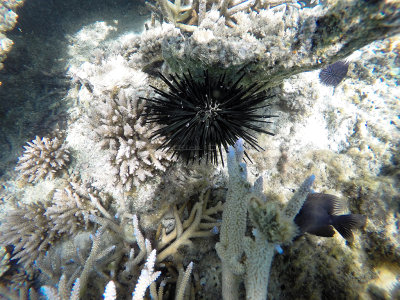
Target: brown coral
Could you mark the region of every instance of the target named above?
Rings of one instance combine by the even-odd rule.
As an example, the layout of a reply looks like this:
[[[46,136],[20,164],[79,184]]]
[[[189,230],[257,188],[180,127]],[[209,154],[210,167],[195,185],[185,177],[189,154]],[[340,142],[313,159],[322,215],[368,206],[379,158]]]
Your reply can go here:
[[[52,205],[46,209],[45,215],[51,220],[54,225],[51,229],[61,234],[65,233],[68,234],[73,234],[83,227],[87,229],[91,223],[90,220],[91,216],[98,216],[101,214],[107,218],[112,219],[111,215],[107,212],[103,206],[105,201],[105,197],[101,197],[92,189],[83,187],[83,186],[74,182],[70,182],[68,186],[62,189],[57,189],[54,194]]]
[[[34,262],[41,252],[45,252],[50,244],[56,237],[56,232],[52,230],[47,218],[44,215],[46,208],[43,203],[34,203],[27,205],[22,205],[17,209],[8,211],[2,222],[0,229],[0,246],[12,245],[14,246],[12,259],[18,259],[18,261],[27,271],[31,270],[32,264]]]
[[[171,159],[162,151],[157,148],[162,144],[162,139],[151,139],[151,133],[155,126],[146,124],[142,114],[144,111],[144,103],[139,100],[140,93],[136,93],[134,99],[128,99],[123,89],[119,91],[112,94],[108,97],[103,99],[102,103],[95,108],[96,121],[93,127],[101,139],[101,146],[111,151],[112,158],[112,162],[115,167],[114,171],[119,179],[120,183],[126,190],[130,190],[134,185],[136,186],[147,179],[154,176],[156,171],[165,171]]]
[[[41,138],[37,136],[33,141],[27,142],[28,146],[24,146],[25,150],[19,159],[15,170],[19,171],[22,177],[31,183],[35,183],[42,179],[48,178],[53,179],[57,172],[65,168],[69,160],[69,152],[63,144],[63,140],[58,132],[54,138],[46,137]]]
[[[32,271],[32,264],[39,256],[45,253],[54,242],[64,235],[75,235],[80,229],[87,228],[93,224],[92,218],[101,216],[107,219],[113,219],[103,206],[105,202],[104,198],[93,190],[71,181],[68,186],[55,192],[52,203],[46,204],[41,202],[21,205],[13,210],[9,210],[3,218],[0,228],[0,246],[12,245],[14,248],[12,252],[12,259],[18,259],[18,263],[21,264],[28,273]]]

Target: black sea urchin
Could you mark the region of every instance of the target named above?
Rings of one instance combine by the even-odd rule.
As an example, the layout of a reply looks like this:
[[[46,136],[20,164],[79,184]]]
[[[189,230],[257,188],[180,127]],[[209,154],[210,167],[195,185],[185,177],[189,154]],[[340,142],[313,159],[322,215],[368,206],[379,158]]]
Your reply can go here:
[[[189,72],[181,77],[177,74],[169,80],[160,73],[161,79],[170,87],[168,92],[151,86],[159,96],[151,99],[142,98],[148,102],[146,106],[147,110],[146,117],[148,122],[155,122],[162,127],[154,131],[152,138],[162,137],[166,138],[161,147],[167,150],[172,150],[174,155],[184,158],[186,162],[198,160],[203,158],[210,159],[212,163],[218,164],[218,152],[223,164],[222,148],[227,149],[229,145],[233,145],[240,136],[250,145],[257,150],[263,150],[257,143],[254,132],[262,132],[270,135],[274,135],[256,124],[271,123],[265,120],[274,116],[256,114],[257,109],[268,106],[268,104],[260,105],[267,98],[260,85],[254,83],[246,87],[239,85],[245,74],[235,81],[226,81],[225,74],[216,79],[210,78],[208,71],[204,71],[204,77],[196,81]]]

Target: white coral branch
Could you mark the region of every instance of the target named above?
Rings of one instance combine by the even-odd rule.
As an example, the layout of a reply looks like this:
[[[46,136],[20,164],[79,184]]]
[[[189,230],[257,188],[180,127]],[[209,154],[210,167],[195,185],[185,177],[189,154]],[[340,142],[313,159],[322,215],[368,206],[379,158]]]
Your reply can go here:
[[[153,282],[161,275],[161,271],[154,272],[154,266],[156,258],[156,250],[154,249],[149,255],[145,265],[141,272],[140,276],[134,290],[132,300],[139,300],[144,299],[145,294],[147,289],[150,285]]]

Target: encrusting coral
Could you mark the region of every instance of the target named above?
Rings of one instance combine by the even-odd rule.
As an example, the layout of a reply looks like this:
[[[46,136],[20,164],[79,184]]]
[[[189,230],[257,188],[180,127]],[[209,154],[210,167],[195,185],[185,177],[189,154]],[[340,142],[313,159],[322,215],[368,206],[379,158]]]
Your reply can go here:
[[[30,142],[27,142],[28,146],[24,146],[25,149],[21,157],[19,157],[15,170],[19,172],[22,178],[26,179],[29,183],[35,183],[42,179],[53,179],[58,171],[65,169],[70,159],[69,156],[69,152],[64,145],[62,136],[60,132],[56,132],[54,137],[41,137],[36,136],[36,138]]]

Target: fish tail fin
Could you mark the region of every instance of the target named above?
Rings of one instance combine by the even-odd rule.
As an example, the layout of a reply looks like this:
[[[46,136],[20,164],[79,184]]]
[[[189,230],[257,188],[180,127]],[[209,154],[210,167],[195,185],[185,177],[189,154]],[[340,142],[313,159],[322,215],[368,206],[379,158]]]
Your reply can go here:
[[[350,243],[354,242],[354,237],[352,231],[352,229],[356,229],[364,227],[366,223],[366,216],[358,214],[347,214],[349,215],[332,216],[333,218],[333,224],[332,224],[337,231]]]

